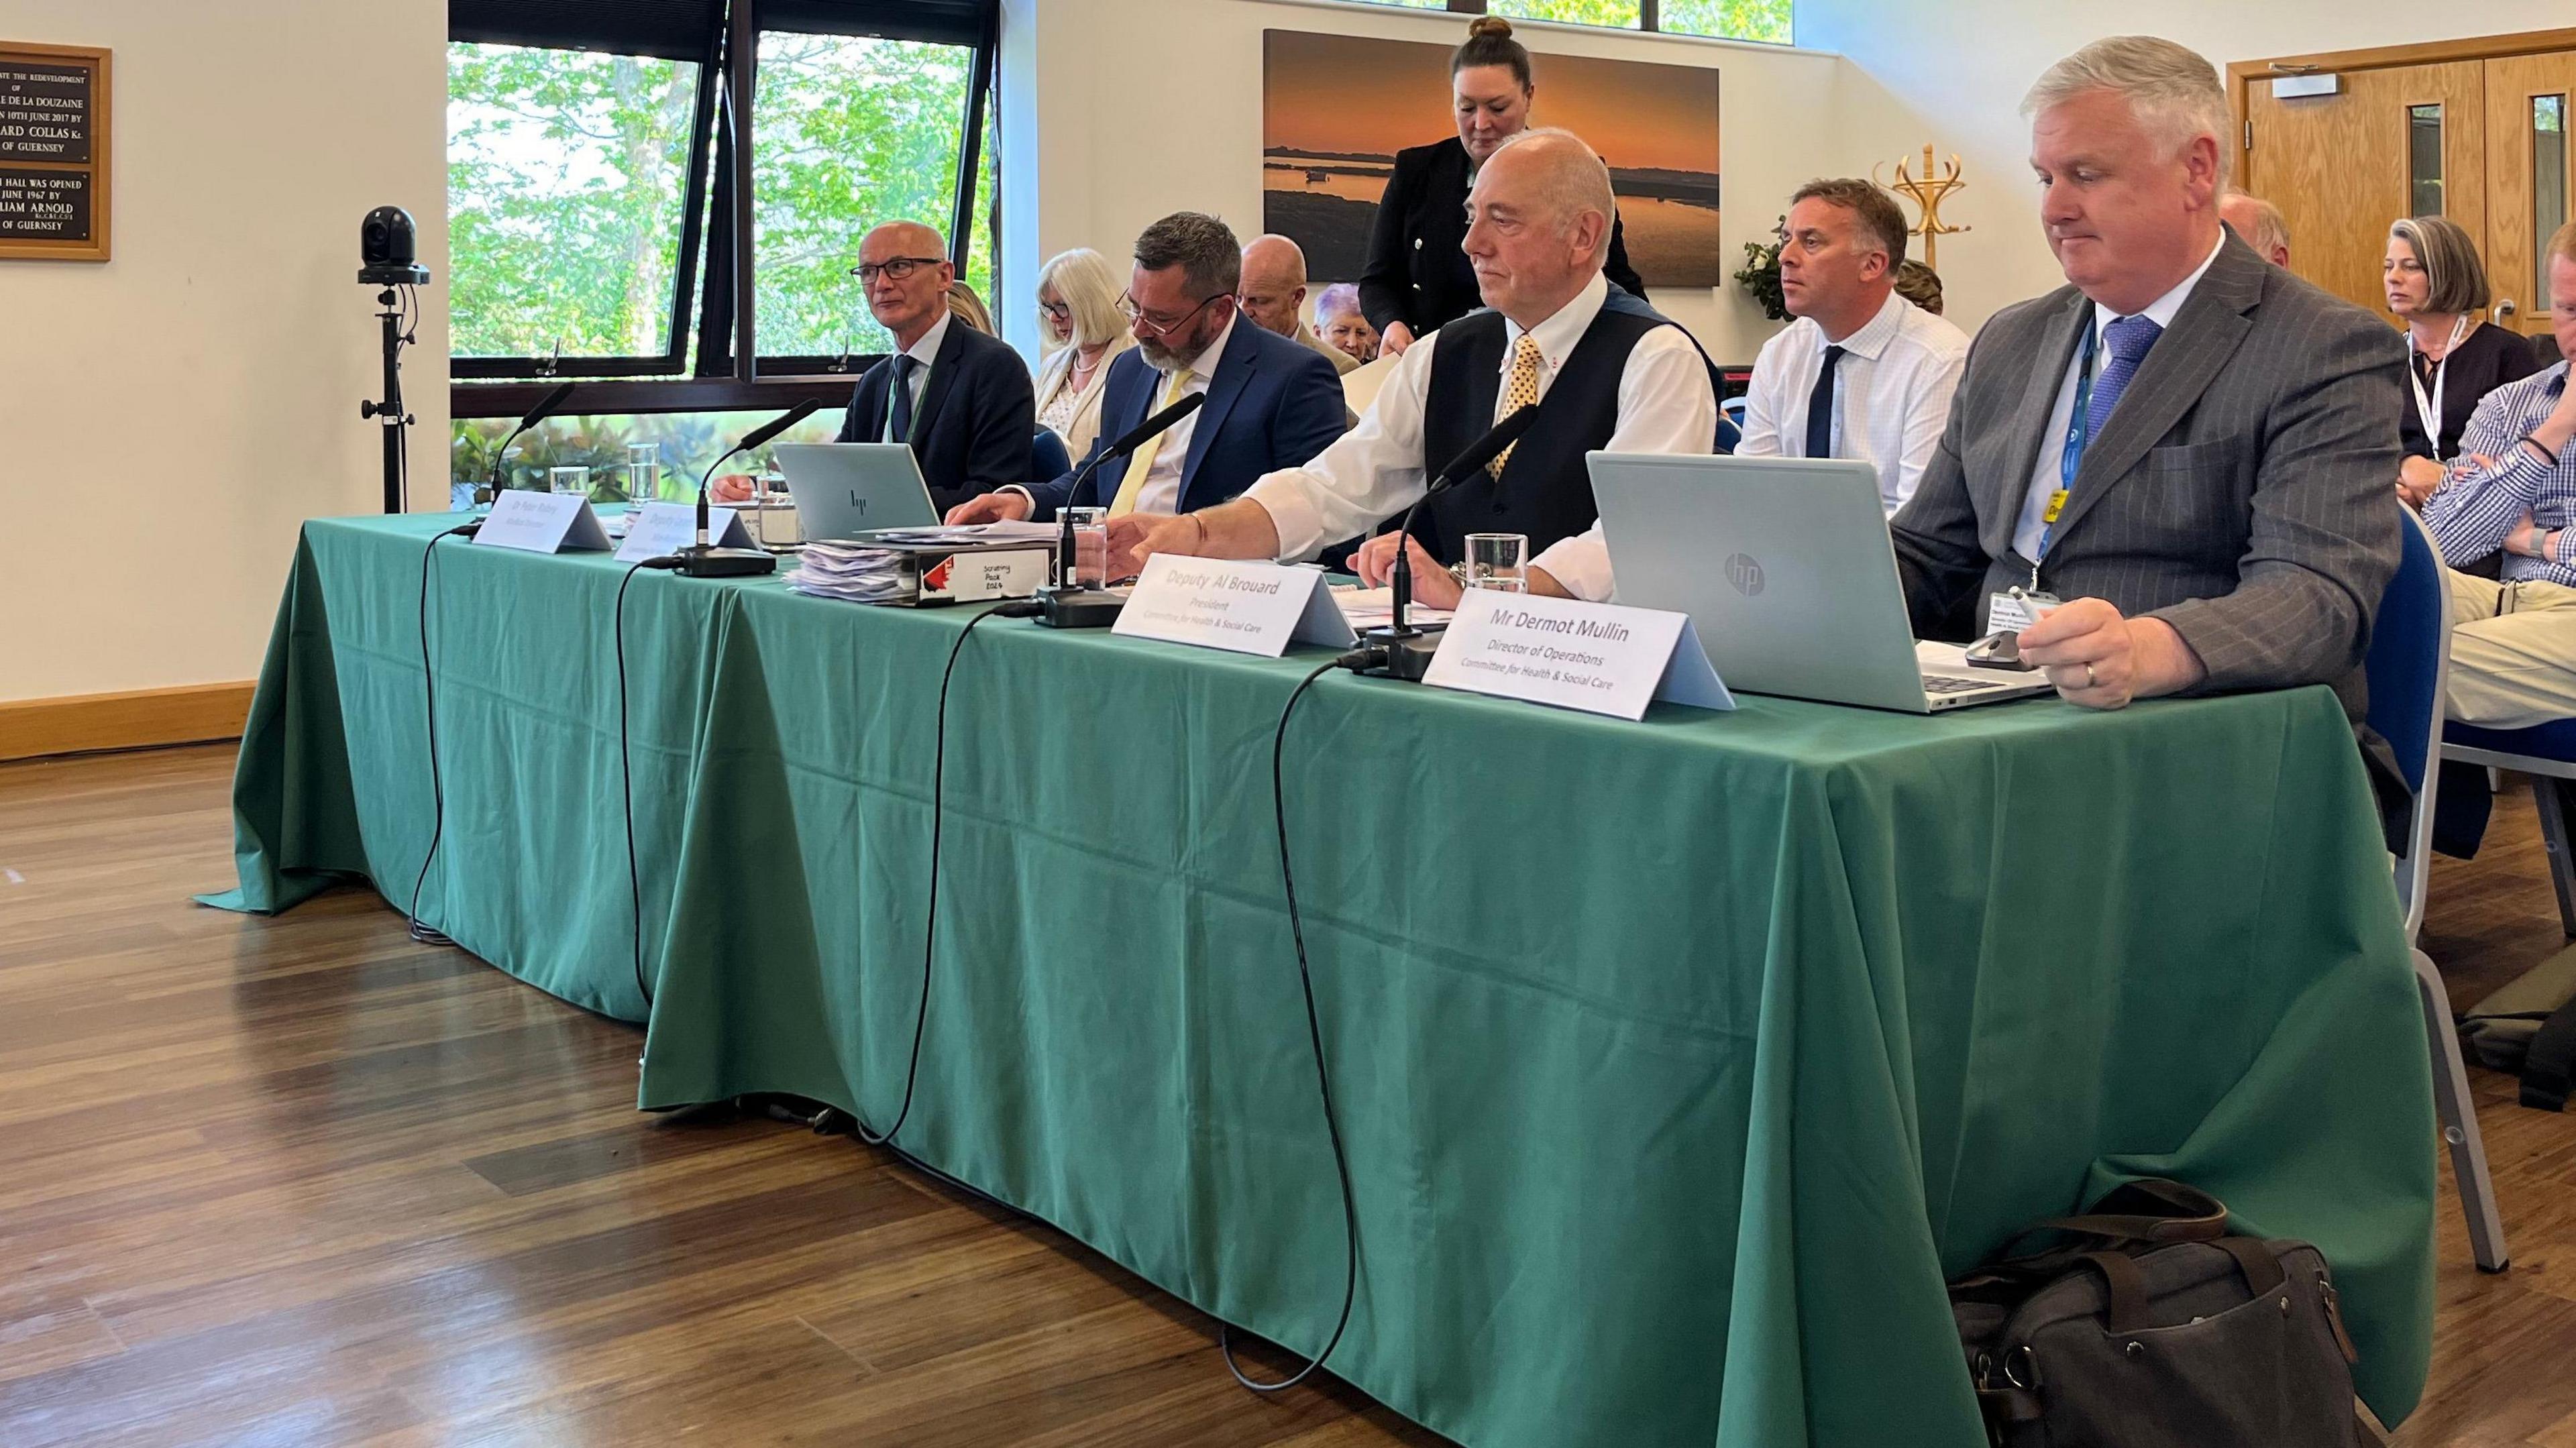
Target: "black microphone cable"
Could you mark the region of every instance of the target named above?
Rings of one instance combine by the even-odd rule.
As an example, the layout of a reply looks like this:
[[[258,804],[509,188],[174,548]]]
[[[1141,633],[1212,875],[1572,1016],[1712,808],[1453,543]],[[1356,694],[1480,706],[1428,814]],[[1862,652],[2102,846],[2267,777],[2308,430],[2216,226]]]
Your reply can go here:
[[[1271,772],[1280,869],[1302,992],[1323,1117],[1339,1181],[1345,1231],[1345,1279],[1339,1317],[1325,1346],[1291,1376],[1271,1382],[1257,1381],[1247,1375],[1233,1353],[1231,1325],[1220,1320],[1219,1349],[1229,1371],[1241,1386],[1257,1393],[1276,1393],[1299,1384],[1321,1367],[1342,1340],[1355,1306],[1358,1222],[1351,1174],[1330,1086],[1328,1068],[1291,865],[1284,797],[1284,743],[1290,718],[1299,700],[1321,676],[1338,668],[1360,670],[1383,658],[1384,649],[1355,649],[1315,668],[1295,687],[1283,708],[1275,731]]]
[[[853,1114],[853,1132],[865,1145],[888,1146],[907,1119],[914,1100],[932,981],[939,879],[939,865],[944,817],[944,774],[945,724],[951,679],[960,653],[975,627],[1007,605],[992,605],[975,614],[957,634],[943,670],[937,701],[934,756],[933,813],[921,988],[901,1103],[892,1124],[880,1134]]]
[[[435,534],[424,548],[419,596],[419,635],[423,670],[427,752],[433,796],[433,832],[405,914],[409,938],[420,943],[443,946],[455,943],[448,936],[420,921],[418,908],[425,880],[443,837],[443,788],[438,757],[437,724],[434,696],[434,670],[429,637],[429,600],[433,562],[438,542],[465,531],[466,524]]]
[[[629,876],[633,958],[635,980],[648,1016],[654,999],[644,969],[639,871],[633,818],[629,714],[623,607],[627,589],[635,575],[646,567],[649,560],[631,564],[620,582],[613,611],[614,619],[613,634],[617,676],[622,809]]]

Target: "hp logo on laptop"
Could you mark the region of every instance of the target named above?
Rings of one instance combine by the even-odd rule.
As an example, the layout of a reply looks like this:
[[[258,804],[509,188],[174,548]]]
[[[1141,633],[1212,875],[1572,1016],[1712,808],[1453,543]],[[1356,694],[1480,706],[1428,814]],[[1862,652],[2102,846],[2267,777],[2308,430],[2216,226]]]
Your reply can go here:
[[[1760,563],[1750,555],[1739,552],[1731,555],[1724,562],[1725,577],[1729,584],[1746,597],[1758,596],[1764,588],[1764,574]]]

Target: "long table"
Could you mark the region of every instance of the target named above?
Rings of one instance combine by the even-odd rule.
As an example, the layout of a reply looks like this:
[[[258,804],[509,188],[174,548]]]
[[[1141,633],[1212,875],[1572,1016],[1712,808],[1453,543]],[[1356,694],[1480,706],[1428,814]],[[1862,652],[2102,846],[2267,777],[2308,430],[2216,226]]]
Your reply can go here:
[[[1730,715],[1658,706],[1638,725],[1334,674],[1311,688],[1286,728],[1288,834],[1359,1217],[1359,1303],[1330,1368],[1396,1409],[1471,1446],[1982,1444],[1941,1285],[2025,1226],[2136,1174],[2174,1175],[2216,1192],[2248,1230],[2315,1241],[2338,1273],[2368,1403],[2392,1422],[2415,1403],[2430,1349],[2435,1138],[2423,1029],[2373,807],[2343,715],[2324,688],[2086,712],[2045,700],[1918,718],[1750,696]],[[312,522],[296,554],[238,769],[236,909],[280,910],[336,879],[364,879],[406,904],[442,811],[418,913],[474,954],[572,1003],[646,1025],[642,1107],[790,1091],[887,1123],[900,1099],[920,994],[939,677],[972,611],[873,609],[563,557],[438,544],[428,607],[444,811],[430,793],[420,636],[424,544],[443,518]],[[990,619],[962,643],[949,699],[937,951],[907,1150],[1069,1232],[1187,1301],[1304,1352],[1320,1348],[1341,1301],[1343,1230],[1281,890],[1269,773],[1281,706],[1321,653],[1266,661]],[[629,753],[648,1007],[636,978],[620,738]],[[626,587],[623,731],[613,604]]]

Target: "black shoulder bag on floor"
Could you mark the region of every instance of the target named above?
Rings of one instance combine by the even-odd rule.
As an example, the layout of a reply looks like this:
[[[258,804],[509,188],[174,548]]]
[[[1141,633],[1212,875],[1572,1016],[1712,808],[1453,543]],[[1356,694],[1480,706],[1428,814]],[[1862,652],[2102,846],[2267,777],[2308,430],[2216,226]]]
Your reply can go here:
[[[2208,1194],[2178,1183],[2148,1178],[2112,1190],[2084,1216],[2043,1220],[2005,1247],[2047,1230],[2071,1239],[2055,1250],[1994,1261],[1949,1284],[1953,1311],[1992,1445],[2001,1448],[2213,1448],[2257,1444],[2265,1448],[2345,1448],[2378,1442],[2357,1419],[2350,1368],[2357,1357],[2343,1326],[2327,1265],[2317,1249],[2303,1242],[2227,1235],[2227,1209]]]

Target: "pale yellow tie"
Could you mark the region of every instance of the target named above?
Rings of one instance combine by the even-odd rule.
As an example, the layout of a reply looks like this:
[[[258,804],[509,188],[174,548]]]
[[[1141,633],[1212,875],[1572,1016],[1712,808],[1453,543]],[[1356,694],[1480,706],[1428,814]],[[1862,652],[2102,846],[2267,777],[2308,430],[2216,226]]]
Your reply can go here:
[[[1517,341],[1513,363],[1498,420],[1539,401],[1539,370],[1542,354],[1534,338],[1525,333]],[[1487,469],[1490,476],[1499,479],[1517,445],[1516,441],[1493,459]]]
[[[1119,517],[1134,513],[1139,496],[1157,457],[1164,434],[1158,434],[1139,447],[1134,454],[1109,510],[1109,517]],[[1175,404],[1180,398],[1193,373],[1185,367],[1175,370],[1161,402],[1154,409],[1159,412]]]

